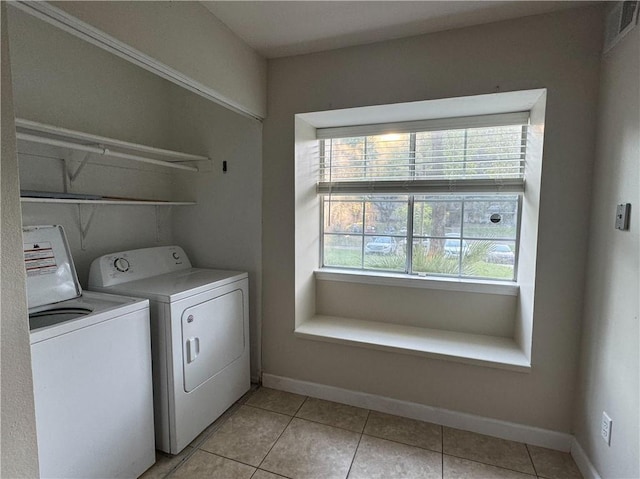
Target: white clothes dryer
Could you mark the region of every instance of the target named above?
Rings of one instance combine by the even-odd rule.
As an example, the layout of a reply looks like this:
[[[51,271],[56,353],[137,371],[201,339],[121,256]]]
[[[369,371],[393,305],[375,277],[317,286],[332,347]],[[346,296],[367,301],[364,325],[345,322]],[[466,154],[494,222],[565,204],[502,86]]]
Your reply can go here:
[[[249,355],[248,280],[247,272],[193,268],[184,250],[176,245],[141,249],[108,254],[94,260],[90,269],[89,288],[96,291],[130,295],[150,299],[155,414],[156,448],[176,455],[250,388]]]
[[[127,478],[138,477],[155,462],[149,314],[148,300],[81,291],[62,226],[25,226],[23,236],[29,310],[30,336],[40,474],[41,478]]]

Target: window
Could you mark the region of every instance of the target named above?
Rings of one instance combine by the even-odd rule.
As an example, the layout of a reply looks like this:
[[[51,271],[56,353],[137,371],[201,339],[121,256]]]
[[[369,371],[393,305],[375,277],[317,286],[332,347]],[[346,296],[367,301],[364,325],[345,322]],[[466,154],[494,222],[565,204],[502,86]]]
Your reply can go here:
[[[524,114],[507,114],[447,120],[412,122],[403,124],[319,129],[317,134],[320,139],[320,166],[317,190],[321,198],[321,262],[323,267],[384,271],[413,275],[516,280],[521,199],[524,188],[524,162],[526,153],[528,116]]]

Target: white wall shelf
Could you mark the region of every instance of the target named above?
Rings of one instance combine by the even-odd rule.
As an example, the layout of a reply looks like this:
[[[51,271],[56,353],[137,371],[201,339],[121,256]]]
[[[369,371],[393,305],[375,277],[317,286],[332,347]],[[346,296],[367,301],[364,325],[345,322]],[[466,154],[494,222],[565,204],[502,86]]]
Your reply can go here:
[[[80,198],[65,198],[42,196],[27,196],[24,192],[20,199],[21,203],[53,204],[76,205],[78,218],[78,226],[80,233],[80,242],[82,251],[86,249],[86,240],[97,210],[99,206],[154,206],[156,211],[156,235],[157,241],[160,241],[160,221],[159,208],[165,206],[184,206],[195,205],[195,202],[179,201],[171,201],[149,200],[100,197],[95,197],[90,199]],[[31,192],[39,195],[48,193],[45,192]],[[54,195],[58,193],[50,193]]]
[[[146,200],[122,199],[80,199],[58,198],[30,197],[25,196],[21,196],[21,202],[26,203],[47,203],[70,204],[106,205],[111,205],[164,206],[184,206],[195,205],[195,202],[165,201]]]
[[[78,225],[81,236],[81,249],[85,250],[85,242],[99,206],[154,206],[156,213],[156,239],[160,241],[160,208],[168,206],[187,206],[197,204],[191,201],[168,201],[115,197],[72,192],[74,182],[94,157],[123,160],[150,164],[162,167],[194,172],[199,172],[199,162],[211,162],[210,158],[203,156],[152,147],[63,128],[23,119],[15,119],[17,140],[59,149],[63,152],[61,156],[50,156],[51,159],[63,158],[63,192],[26,190],[21,191],[21,203],[26,204],[52,204],[77,205]],[[73,152],[85,153],[72,159]]]
[[[209,157],[162,149],[86,133],[67,129],[23,119],[16,119],[17,138],[24,141],[60,147],[92,154],[152,164],[164,167],[197,172],[199,168],[193,165],[184,163],[211,161]],[[84,165],[84,161],[74,174],[74,179]]]

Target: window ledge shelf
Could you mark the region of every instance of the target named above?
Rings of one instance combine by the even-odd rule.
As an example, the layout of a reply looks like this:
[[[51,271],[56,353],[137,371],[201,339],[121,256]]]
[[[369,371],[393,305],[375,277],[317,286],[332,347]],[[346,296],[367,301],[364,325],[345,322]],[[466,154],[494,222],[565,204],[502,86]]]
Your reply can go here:
[[[338,317],[317,315],[295,328],[295,336],[301,338],[349,345],[391,352],[415,355],[438,359],[522,372],[529,372],[532,367],[529,360],[513,339],[416,327],[387,323]]]
[[[314,272],[317,280],[349,282],[355,283],[377,285],[431,289],[501,295],[517,296],[519,292],[519,285],[511,282],[450,278],[441,278],[414,276],[410,276],[402,274],[371,271],[360,271],[324,268]]]

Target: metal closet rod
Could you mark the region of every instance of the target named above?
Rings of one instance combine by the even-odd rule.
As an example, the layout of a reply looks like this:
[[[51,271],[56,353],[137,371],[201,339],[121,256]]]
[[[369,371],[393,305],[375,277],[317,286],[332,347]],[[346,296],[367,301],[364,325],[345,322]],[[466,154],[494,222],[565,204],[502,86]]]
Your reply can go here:
[[[190,166],[136,155],[114,151],[112,151],[105,147],[88,145],[84,145],[67,141],[44,137],[21,132],[17,132],[15,136],[19,139],[47,145],[63,147],[86,152],[109,156],[152,164],[178,169],[190,171],[198,171],[197,167]]]

